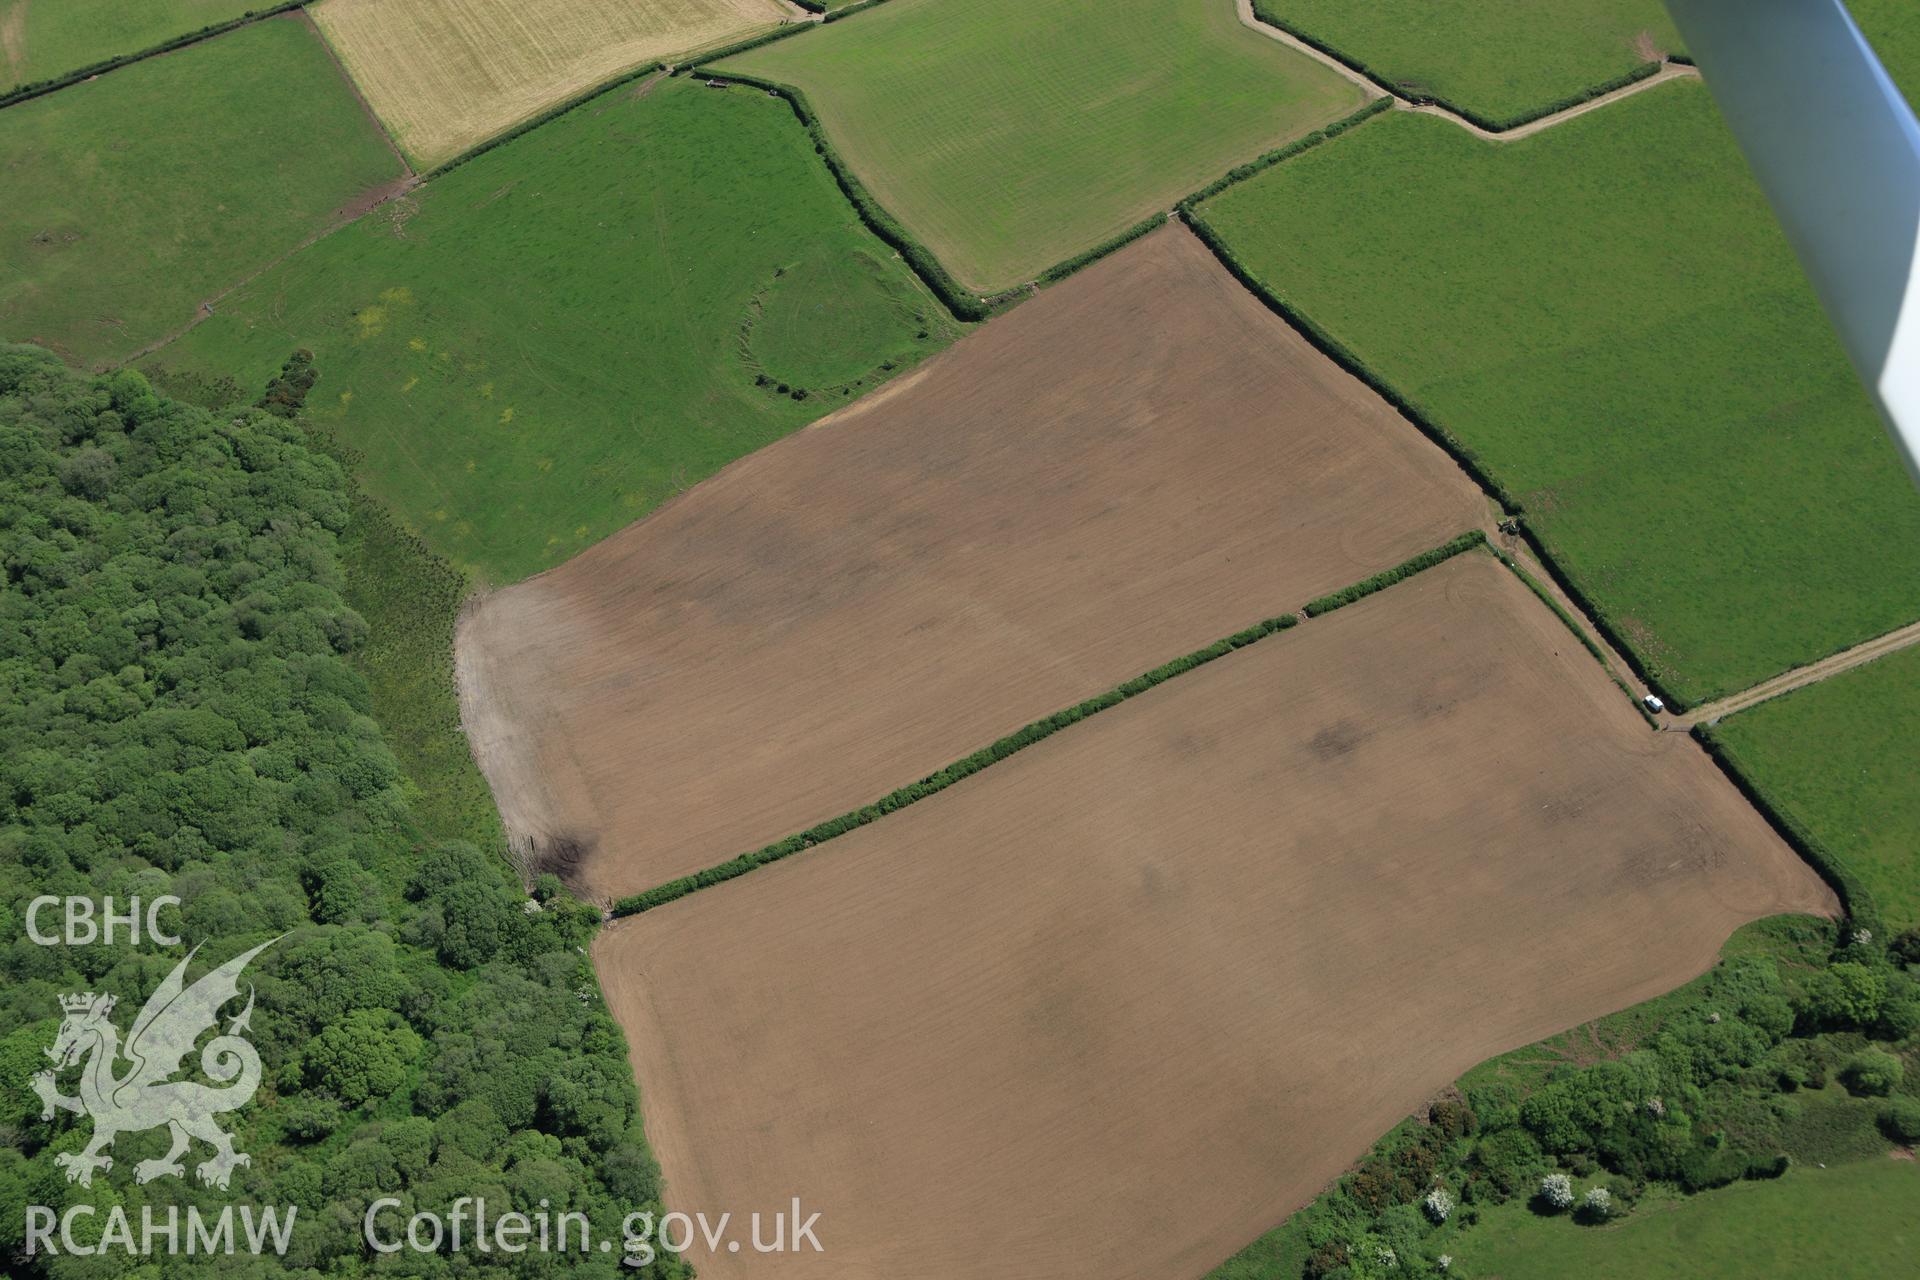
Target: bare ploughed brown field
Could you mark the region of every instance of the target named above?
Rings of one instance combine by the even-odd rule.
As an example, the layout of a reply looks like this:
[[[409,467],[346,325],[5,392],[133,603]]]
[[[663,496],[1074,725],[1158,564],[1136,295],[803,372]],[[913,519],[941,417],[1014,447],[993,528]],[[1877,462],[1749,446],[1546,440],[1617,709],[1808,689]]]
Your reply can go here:
[[[1652,733],[1556,618],[1491,557],[1474,553],[1169,682],[869,828],[604,930],[593,953],[611,1007],[626,1029],[670,1209],[767,1213],[800,1195],[826,1252],[798,1256],[692,1255],[703,1276],[915,1280],[1197,1277],[1306,1201],[1389,1127],[1475,1062],[1670,989],[1707,968],[1734,927],[1768,913],[1838,910],[1832,896],[1683,735]]]
[[[560,568],[487,597],[462,620],[458,648],[465,724],[509,827],[544,849],[585,849],[572,878],[588,892],[609,897],[644,890],[879,798],[1020,727],[1192,649],[1395,563],[1484,521],[1485,501],[1451,461],[1243,291],[1184,228],[1169,227],[1096,264],[973,334],[908,377],[746,459]]]

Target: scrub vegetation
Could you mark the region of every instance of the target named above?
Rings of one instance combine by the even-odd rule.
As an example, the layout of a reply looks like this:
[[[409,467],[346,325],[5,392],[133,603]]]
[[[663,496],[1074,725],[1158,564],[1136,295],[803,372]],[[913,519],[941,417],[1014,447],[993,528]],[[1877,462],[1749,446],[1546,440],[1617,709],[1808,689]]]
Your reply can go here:
[[[366,488],[456,567],[499,585],[555,565],[739,457],[830,411],[950,340],[956,329],[909,273],[861,226],[783,103],[742,88],[721,91],[671,79],[643,94],[622,86],[460,167],[291,258],[225,301],[216,314],[156,357],[169,370],[262,383],[293,347],[312,349],[326,380],[307,402],[307,417],[355,451]]]
[[[1920,933],[1905,934],[1890,950],[1843,933],[1836,949],[1830,922],[1780,915],[1737,931],[1711,972],[1671,993],[1478,1065],[1417,1118],[1399,1125],[1330,1190],[1214,1272],[1212,1280],[1384,1280],[1561,1274],[1655,1276],[1829,1274],[1826,1264],[1754,1272],[1754,1258],[1871,1257],[1880,1247],[1904,1255],[1890,1205],[1913,1194],[1912,1162],[1885,1158],[1920,1130]],[[1806,1230],[1827,1203],[1858,1195],[1836,1220],[1873,1239],[1857,1251],[1842,1246],[1839,1225]],[[1738,1251],[1711,1248],[1696,1238],[1662,1255],[1676,1231],[1712,1237],[1743,1233]],[[1819,1166],[1870,1160],[1866,1170],[1830,1183]],[[1897,1162],[1906,1175],[1875,1172]]]
[[[543,1200],[587,1213],[598,1236],[617,1239],[622,1215],[658,1203],[659,1177],[643,1139],[623,1042],[583,953],[599,916],[545,880],[527,897],[494,849],[474,846],[472,822],[427,826],[413,803],[440,771],[409,775],[388,745],[353,657],[367,642],[368,622],[345,602],[339,539],[353,528],[350,481],[286,419],[243,406],[216,415],[157,395],[137,372],[88,379],[34,348],[0,347],[0,535],[9,565],[0,640],[0,870],[0,927],[20,938],[28,901],[41,894],[182,899],[164,924],[198,945],[197,967],[274,939],[247,974],[258,985],[250,1035],[264,1066],[258,1093],[228,1121],[246,1163],[224,1193],[168,1178],[144,1184],[118,1172],[89,1190],[66,1182],[51,1157],[83,1146],[90,1126],[58,1112],[45,1120],[29,1083],[58,1027],[61,992],[102,991],[137,1009],[178,959],[150,944],[8,948],[0,990],[8,1030],[0,1040],[0,1201],[13,1206],[99,1204],[104,1191],[131,1215],[188,1201],[212,1214],[230,1200],[301,1203],[284,1268],[357,1271],[366,1252],[357,1214],[315,1211],[322,1202],[361,1206],[386,1193],[444,1214],[458,1197],[481,1191],[528,1212]],[[123,1170],[166,1149],[166,1130],[122,1134],[112,1153]],[[222,1270],[202,1257],[156,1257],[142,1268],[169,1280]],[[438,1278],[460,1269],[444,1255],[412,1255],[408,1274]],[[578,1259],[575,1275],[626,1275],[615,1254]],[[16,1257],[25,1215],[12,1212],[0,1241]],[[392,581],[361,583],[362,597],[393,594]],[[51,1274],[95,1275],[68,1260],[54,1260]],[[674,1275],[665,1258],[640,1274]]]

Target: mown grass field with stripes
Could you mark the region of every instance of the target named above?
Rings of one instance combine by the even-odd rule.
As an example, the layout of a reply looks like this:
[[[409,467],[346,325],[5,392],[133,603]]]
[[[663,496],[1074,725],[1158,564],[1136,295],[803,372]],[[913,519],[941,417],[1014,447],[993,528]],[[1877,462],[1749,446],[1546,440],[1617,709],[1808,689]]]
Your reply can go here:
[[[756,30],[771,29],[792,13],[774,0],[382,0],[322,0],[311,13],[403,150],[421,167],[430,167],[631,67],[723,43]]]
[[[1117,0],[1095,7],[1069,0],[895,0],[812,33],[751,51],[719,65],[801,89],[820,113],[827,135],[875,196],[969,288],[987,293],[1032,280],[1048,267],[1107,239],[1246,160],[1353,111],[1364,101],[1358,88],[1322,66],[1239,22],[1231,0]]]

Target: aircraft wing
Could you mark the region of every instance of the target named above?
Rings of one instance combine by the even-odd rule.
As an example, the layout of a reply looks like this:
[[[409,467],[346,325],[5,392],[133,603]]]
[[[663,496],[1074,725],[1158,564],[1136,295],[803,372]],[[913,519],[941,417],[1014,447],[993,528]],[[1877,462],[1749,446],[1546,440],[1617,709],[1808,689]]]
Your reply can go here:
[[[1915,484],[1920,484],[1920,248],[1920,124],[1840,0],[1668,0],[1668,9],[1818,293],[1853,363],[1878,402]]]

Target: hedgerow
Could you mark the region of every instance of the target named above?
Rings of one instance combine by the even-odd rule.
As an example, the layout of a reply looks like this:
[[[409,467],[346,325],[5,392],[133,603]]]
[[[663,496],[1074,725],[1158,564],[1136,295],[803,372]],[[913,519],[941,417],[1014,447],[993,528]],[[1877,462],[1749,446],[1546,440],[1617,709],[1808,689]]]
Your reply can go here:
[[[1829,923],[1791,916],[1750,925],[1711,972],[1673,993],[1482,1064],[1465,1075],[1421,1117],[1401,1123],[1319,1198],[1215,1272],[1212,1280],[1329,1280],[1342,1274],[1437,1279],[1450,1270],[1436,1255],[1443,1246],[1464,1246],[1488,1209],[1531,1200],[1537,1213],[1567,1212],[1588,1223],[1628,1216],[1656,1183],[1688,1194],[1737,1181],[1778,1178],[1793,1164],[1872,1156],[1920,1125],[1908,1100],[1881,1104],[1875,1091],[1899,1088],[1895,1054],[1858,1045],[1868,1036],[1899,1049],[1913,1033],[1888,1012],[1920,1000],[1920,982],[1874,958],[1864,965],[1837,949]],[[1794,1094],[1822,1089],[1836,1071],[1863,1097],[1800,1102]],[[1384,1257],[1387,1250],[1397,1259],[1390,1270],[1354,1268],[1354,1261]],[[1833,998],[1839,987],[1861,996],[1851,1001]]]
[[[859,13],[876,7],[887,2],[887,0],[861,0],[861,2],[830,11],[826,15],[824,21],[829,23],[845,19]]]
[[[1220,192],[1308,149],[1336,137],[1359,124],[1393,107],[1393,98],[1379,97],[1347,116],[1299,138],[1254,160],[1235,167],[1211,183],[1181,200],[1176,207],[1183,216],[1188,216],[1194,206]]]
[[[699,51],[691,61],[675,68],[675,76],[688,74],[709,75],[706,64],[786,39],[811,29],[815,24],[802,22],[786,24],[771,31],[746,38],[710,51]]]
[[[1552,611],[1590,654],[1605,667],[1606,661],[1604,653],[1572,616],[1544,586],[1519,565],[1517,561],[1502,549],[1489,545],[1496,558],[1504,565],[1539,599]]]
[[[52,78],[18,86],[0,95],[0,108],[45,95],[145,59],[177,50],[260,20],[303,8],[313,0],[288,0],[271,8],[248,11],[232,19],[210,24],[139,51],[102,60]]]
[[[1180,205],[1180,212],[1192,230],[1238,281],[1325,355],[1368,386],[1453,458],[1477,485],[1496,500],[1506,513],[1519,518],[1520,533],[1558,586],[1570,597],[1638,677],[1674,710],[1683,711],[1689,705],[1649,666],[1564,570],[1525,519],[1525,509],[1518,499],[1481,464],[1475,452],[1437,422],[1416,402],[1403,395],[1358,356],[1302,312],[1279,297],[1248,269],[1198,210],[1199,200],[1216,194],[1231,182]]]
[[[1165,663],[1106,692],[1029,725],[912,784],[899,788],[873,803],[717,865],[617,901],[611,910],[615,917],[641,913],[834,838],[938,792],[1062,729],[1233,651],[1298,624],[1300,618],[1290,614],[1267,619],[1201,649]],[[1474,529],[1382,573],[1307,606],[1309,618],[1379,590],[1485,542],[1485,533]]]
[[[1490,133],[1504,133],[1582,104],[1659,73],[1661,62],[1646,62],[1625,73],[1511,117],[1493,118],[1439,95],[1411,89],[1362,60],[1297,27],[1274,12],[1264,0],[1253,0],[1254,12],[1259,21],[1284,32],[1362,76],[1405,102],[1442,108]]]
[[[1039,283],[1052,284],[1066,277],[1166,224],[1169,216],[1164,212],[1158,212],[1108,239],[1047,269],[1039,278]]]
[[[1309,618],[1318,617],[1382,590],[1404,579],[1471,549],[1486,544],[1484,531],[1474,529],[1459,535],[1438,547],[1428,550],[1392,568],[1367,578],[1340,591],[1320,597],[1306,605],[1304,611]]]
[[[1179,211],[1192,230],[1236,280],[1337,365],[1360,380],[1454,459],[1482,490],[1494,497],[1508,514],[1518,514],[1524,509],[1507,488],[1480,464],[1476,453],[1434,420],[1418,404],[1403,395],[1309,317],[1280,298],[1253,274],[1205,219],[1196,205],[1183,202]]]
[[[728,861],[617,901],[612,908],[615,917],[637,914],[825,842],[931,796],[1057,732],[1191,670],[1295,625],[1300,619],[1290,614],[1267,619],[1201,649],[1170,661],[1105,692],[1024,727],[914,783],[894,790],[875,802]]]
[[[622,85],[665,70],[665,64],[656,62],[626,71],[543,111],[500,134],[481,142],[437,166],[421,177],[423,181],[440,177],[464,164],[537,128]]]
[[[965,291],[933,254],[875,200],[829,142],[820,121],[804,93],[796,88],[742,73],[717,71],[703,62],[692,73],[723,83],[738,83],[783,97],[807,130],[816,150],[845,195],[851,201],[864,224],[899,254],[956,318],[966,321],[984,320],[993,310],[982,299]]]
[[[1872,893],[1865,881],[1853,872],[1846,862],[1784,808],[1740,764],[1737,756],[1711,725],[1696,724],[1691,733],[1727,777],[1785,841],[1833,888],[1854,928],[1877,938],[1884,938],[1882,917]]]
[[[1659,728],[1659,722],[1630,687],[1610,669],[1608,658],[1600,647],[1585,631],[1574,616],[1559,603],[1552,593],[1505,552],[1490,543],[1489,547],[1500,561],[1505,565],[1550,609],[1575,636],[1586,650],[1606,669],[1609,677],[1649,727]]]
[[[1688,709],[1689,703],[1669,686],[1639,655],[1609,618],[1581,588],[1550,553],[1523,514],[1517,512],[1519,533],[1556,583],[1594,624],[1613,649],[1620,654],[1639,679],[1661,698],[1670,709],[1677,712]]]

